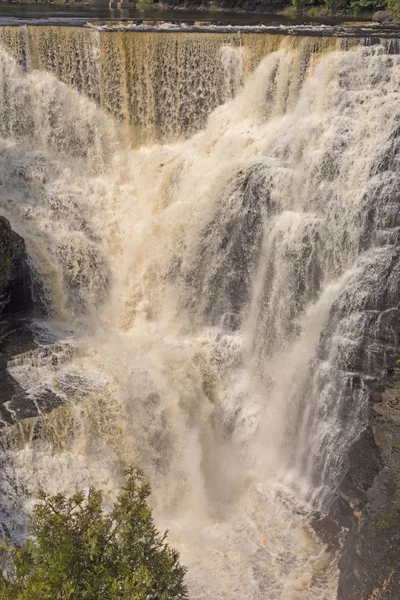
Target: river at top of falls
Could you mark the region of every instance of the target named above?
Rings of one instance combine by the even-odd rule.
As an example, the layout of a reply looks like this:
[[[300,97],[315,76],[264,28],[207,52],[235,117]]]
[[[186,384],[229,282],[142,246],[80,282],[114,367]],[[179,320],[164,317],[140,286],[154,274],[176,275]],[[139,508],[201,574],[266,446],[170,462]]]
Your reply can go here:
[[[18,540],[24,535],[24,520],[36,488],[68,492],[94,484],[110,502],[122,483],[122,468],[133,461],[143,468],[153,488],[152,501],[158,526],[170,529],[170,541],[180,550],[193,600],[334,600],[337,587],[337,555],[317,537],[311,526],[313,510],[329,507],[344,470],[347,451],[365,426],[366,391],[352,382],[361,375],[379,375],[396,340],[391,327],[397,315],[398,247],[398,167],[400,58],[393,43],[366,45],[341,40],[216,34],[111,33],[57,28],[0,30],[0,208],[25,241],[48,315],[33,324],[38,348],[9,362],[8,371],[28,393],[40,415],[3,430],[7,441],[1,478],[3,530]],[[60,407],[46,415],[46,397],[57,397]]]

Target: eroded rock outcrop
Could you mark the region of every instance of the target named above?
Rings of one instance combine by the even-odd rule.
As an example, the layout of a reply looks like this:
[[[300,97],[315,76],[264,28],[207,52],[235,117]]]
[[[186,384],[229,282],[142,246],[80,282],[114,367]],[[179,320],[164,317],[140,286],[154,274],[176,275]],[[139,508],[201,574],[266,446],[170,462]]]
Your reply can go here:
[[[25,247],[25,243],[22,237],[13,231],[9,222],[5,217],[0,216],[0,314],[7,313],[30,312],[32,308],[31,279]]]
[[[8,362],[13,356],[27,351],[34,346],[32,333],[29,325],[31,315],[33,310],[32,281],[24,239],[12,230],[9,221],[0,215],[0,426],[26,416],[32,416],[31,403],[26,401],[26,395],[15,380],[9,373],[7,369]]]
[[[341,498],[347,506],[352,515],[351,531],[345,543],[340,564],[339,600],[386,600],[399,598],[400,590],[400,387],[400,370],[397,366],[388,369],[387,376],[379,380],[366,381],[369,393],[369,422],[367,428],[359,440],[354,444],[349,457],[350,468],[342,484],[340,491]]]

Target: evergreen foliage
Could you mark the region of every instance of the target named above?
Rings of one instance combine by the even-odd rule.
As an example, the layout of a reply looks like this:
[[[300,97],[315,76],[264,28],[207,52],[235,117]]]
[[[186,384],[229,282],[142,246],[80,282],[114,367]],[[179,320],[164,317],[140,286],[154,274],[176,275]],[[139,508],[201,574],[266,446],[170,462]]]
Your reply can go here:
[[[3,544],[1,548],[0,600],[184,600],[188,597],[184,582],[185,568],[180,565],[178,553],[166,543],[166,533],[161,536],[156,530],[150,509],[147,504],[150,489],[140,470],[131,468],[128,472],[124,489],[108,514],[104,514],[102,493],[91,488],[87,497],[81,492],[68,498],[61,494],[50,496],[42,492],[33,512],[31,526],[32,537],[20,550]]]

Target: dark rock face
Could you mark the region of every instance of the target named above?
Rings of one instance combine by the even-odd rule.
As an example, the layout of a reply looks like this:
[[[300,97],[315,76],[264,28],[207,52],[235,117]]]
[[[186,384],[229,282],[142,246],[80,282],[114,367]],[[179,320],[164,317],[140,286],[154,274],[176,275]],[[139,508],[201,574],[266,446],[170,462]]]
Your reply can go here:
[[[30,326],[30,316],[33,310],[32,281],[24,239],[13,231],[8,220],[0,215],[0,378],[0,426],[27,416],[32,416],[33,403],[27,402],[25,393],[7,370],[7,363],[14,356],[28,351],[35,346]]]
[[[30,312],[32,308],[31,280],[24,240],[12,230],[9,221],[3,217],[0,217],[0,313],[9,313]]]
[[[8,362],[15,356],[31,350],[35,345],[32,332],[30,328],[30,319],[24,316],[4,315],[0,320],[0,333],[1,337],[0,352],[0,428],[6,424],[10,424],[17,420],[38,415],[33,402],[29,401],[25,392],[14,378],[12,377],[7,368]]]
[[[388,368],[387,376],[379,380],[371,380],[366,382],[369,394],[369,420],[367,428],[361,437],[354,445],[349,456],[349,469],[339,491],[341,499],[353,514],[349,535],[345,543],[339,565],[340,573],[338,600],[366,600],[378,598],[382,600],[399,599],[400,581],[400,387],[400,368]]]
[[[49,412],[63,404],[64,400],[49,389],[42,390],[39,397],[33,397],[24,390],[10,373],[9,366],[13,360],[22,360],[26,363],[34,365],[37,360],[50,361],[55,365],[58,360],[56,349],[49,346],[37,346],[32,325],[32,316],[41,316],[45,311],[41,303],[41,289],[32,274],[23,238],[13,231],[7,219],[0,217],[0,428],[20,420],[37,416]],[[0,437],[0,446],[4,440]]]
[[[363,417],[365,425],[363,433],[354,442],[346,458],[346,469],[338,489],[339,502],[335,505],[338,513],[346,514],[350,532],[345,542],[339,566],[340,570],[338,600],[394,600],[400,597],[400,370],[397,365],[400,332],[399,284],[400,280],[399,217],[399,185],[398,176],[400,144],[400,128],[396,127],[389,138],[387,146],[372,168],[373,185],[367,192],[368,227],[362,234],[362,250],[374,245],[377,259],[367,264],[362,284],[364,299],[357,311],[364,316],[359,325],[360,335],[352,353],[341,352],[341,367],[352,373],[352,388],[366,395],[366,413]],[[347,399],[351,403],[354,397],[353,390]]]
[[[400,268],[399,249],[395,245],[380,255],[382,261],[369,263],[368,273],[372,275],[374,265],[379,265],[374,283],[364,276],[362,288],[365,292],[362,306],[358,307],[359,314],[364,316],[360,326],[361,334],[352,352],[341,351],[341,368],[353,373],[349,392],[345,397],[347,406],[351,406],[356,394],[360,393],[366,396],[365,427],[360,436],[353,443],[346,457],[345,468],[338,490],[339,502],[334,509],[337,513],[345,514],[350,532],[345,543],[339,565],[340,571],[338,600],[358,600],[399,599],[400,581],[400,396],[398,386],[400,371],[396,365],[400,332],[400,314],[398,304],[398,287]]]

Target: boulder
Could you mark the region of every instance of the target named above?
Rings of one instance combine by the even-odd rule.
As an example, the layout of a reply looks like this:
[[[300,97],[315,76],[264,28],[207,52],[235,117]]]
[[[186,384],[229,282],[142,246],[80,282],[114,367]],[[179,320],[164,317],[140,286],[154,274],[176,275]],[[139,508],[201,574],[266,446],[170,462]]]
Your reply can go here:
[[[382,24],[387,23],[395,22],[395,18],[387,11],[378,11],[373,14],[372,19],[374,21],[376,21]]]

